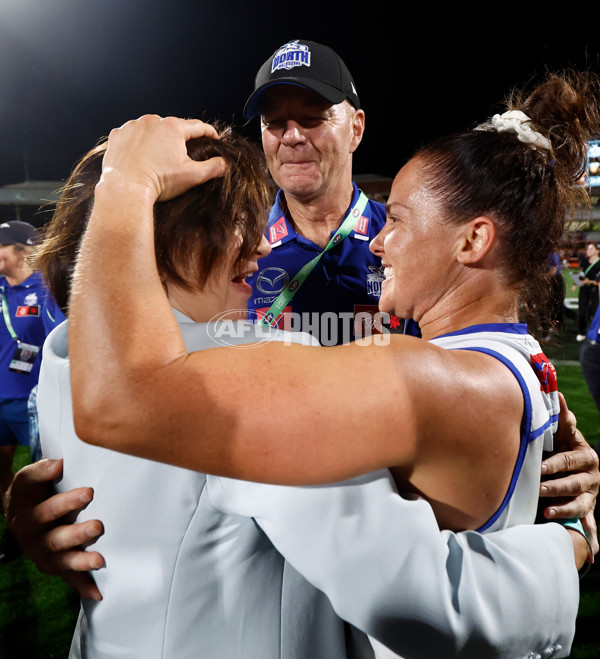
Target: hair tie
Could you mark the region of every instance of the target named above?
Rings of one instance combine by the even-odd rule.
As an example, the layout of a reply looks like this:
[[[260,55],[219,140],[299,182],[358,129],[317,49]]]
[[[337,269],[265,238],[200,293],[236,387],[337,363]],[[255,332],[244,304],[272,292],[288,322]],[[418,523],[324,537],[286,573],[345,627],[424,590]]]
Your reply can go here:
[[[501,115],[497,114],[493,116],[491,122],[496,131],[501,132],[511,132],[516,134],[519,141],[537,147],[548,150],[552,148],[549,140],[540,133],[531,128],[531,120],[524,112],[517,110],[505,112]]]

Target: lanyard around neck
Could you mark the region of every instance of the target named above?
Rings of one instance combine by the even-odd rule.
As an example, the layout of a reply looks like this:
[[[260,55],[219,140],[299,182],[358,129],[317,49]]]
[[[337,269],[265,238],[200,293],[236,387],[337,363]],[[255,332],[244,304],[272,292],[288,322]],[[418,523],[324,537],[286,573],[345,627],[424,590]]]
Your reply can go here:
[[[5,289],[2,285],[0,288],[0,294],[2,305],[2,312],[5,324],[8,331],[11,336],[15,341],[19,341],[18,335],[15,332],[11,322],[7,299],[5,293]]]
[[[596,259],[594,262],[590,263],[584,272],[584,275],[587,276],[587,275],[599,259]]]
[[[358,220],[362,215],[367,204],[368,200],[365,194],[361,190],[358,199],[355,205],[350,209],[342,223],[322,252],[302,267],[296,275],[283,290],[272,304],[260,321],[261,324],[273,326],[275,322],[283,310],[303,284],[324,254],[348,236],[354,228]]]

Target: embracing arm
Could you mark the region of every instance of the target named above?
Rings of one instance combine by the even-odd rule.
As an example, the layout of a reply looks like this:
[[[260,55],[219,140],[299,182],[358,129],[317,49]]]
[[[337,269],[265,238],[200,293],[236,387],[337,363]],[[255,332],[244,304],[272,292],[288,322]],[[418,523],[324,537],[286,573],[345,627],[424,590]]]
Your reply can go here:
[[[299,483],[337,480],[389,465],[411,468],[422,437],[451,436],[455,443],[446,464],[464,459],[480,466],[483,450],[478,442],[467,441],[486,425],[490,385],[480,372],[501,366],[479,367],[487,355],[455,355],[412,337],[391,337],[389,346],[352,345],[322,350],[272,342],[257,352],[221,348],[188,355],[159,280],[154,259],[152,209],[155,200],[166,199],[180,191],[171,181],[180,181],[179,170],[190,168],[184,141],[204,129],[200,122],[145,117],[111,133],[101,181],[97,187],[94,207],[77,266],[70,311],[70,347],[75,421],[78,434],[87,442],[212,473],[276,482]],[[470,402],[462,417],[453,413],[468,396]],[[454,377],[459,360],[470,376]],[[494,448],[497,463],[503,462],[504,445]],[[481,455],[463,450],[469,442]],[[513,464],[515,446],[508,445],[507,450]],[[121,284],[127,281],[136,281],[135,290]],[[302,464],[310,465],[310,474],[301,473]],[[513,381],[503,391],[517,388]]]
[[[573,560],[573,546],[568,533],[556,523],[520,526],[489,534],[440,532],[431,508],[425,500],[406,500],[398,495],[386,470],[325,487],[292,488],[245,483],[226,479],[208,479],[207,486],[212,502],[224,512],[253,517],[285,558],[310,582],[329,596],[336,613],[402,656],[460,657],[491,656],[497,657],[546,656],[568,656],[578,608],[578,577]],[[587,551],[585,540],[577,534],[578,566],[582,565]]]
[[[103,599],[89,571],[104,567],[103,557],[97,552],[83,549],[97,540],[103,532],[103,526],[97,519],[75,524],[65,522],[65,516],[75,514],[83,509],[92,500],[93,492],[90,488],[83,487],[59,494],[53,494],[52,483],[62,475],[62,460],[41,460],[24,467],[17,473],[5,497],[4,504],[6,523],[27,557],[44,573],[60,576],[67,584],[76,589],[83,598]]]

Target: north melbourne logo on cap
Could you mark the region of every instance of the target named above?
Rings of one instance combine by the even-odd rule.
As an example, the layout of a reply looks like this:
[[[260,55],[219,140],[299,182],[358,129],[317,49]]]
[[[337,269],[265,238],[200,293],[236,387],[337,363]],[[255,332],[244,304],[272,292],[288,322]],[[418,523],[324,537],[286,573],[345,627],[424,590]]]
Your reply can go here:
[[[271,73],[283,69],[291,69],[297,66],[306,66],[310,67],[311,53],[307,45],[301,44],[296,40],[285,45],[276,52],[272,62]]]

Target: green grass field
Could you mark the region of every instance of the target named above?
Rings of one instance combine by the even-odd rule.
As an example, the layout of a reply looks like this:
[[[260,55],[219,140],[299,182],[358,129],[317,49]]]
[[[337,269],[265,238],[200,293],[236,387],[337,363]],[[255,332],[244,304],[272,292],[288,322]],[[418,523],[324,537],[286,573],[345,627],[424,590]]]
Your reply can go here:
[[[21,557],[0,568],[0,659],[65,659],[68,655],[69,644],[78,609],[78,596],[57,578],[40,574],[31,562]],[[560,389],[566,396],[569,406],[577,416],[579,427],[590,443],[594,443],[600,439],[600,414],[593,403],[583,379],[577,358],[579,344],[575,342],[575,331],[572,320],[567,319],[564,332],[559,336],[558,343],[546,349],[546,353],[556,364]],[[600,640],[598,632],[598,622],[600,618],[600,567],[594,566],[581,582],[581,600],[574,646],[570,656],[574,659],[597,659],[600,655]],[[15,466],[19,468],[28,461],[27,451],[21,449]],[[0,532],[4,531],[4,520],[0,515]]]

